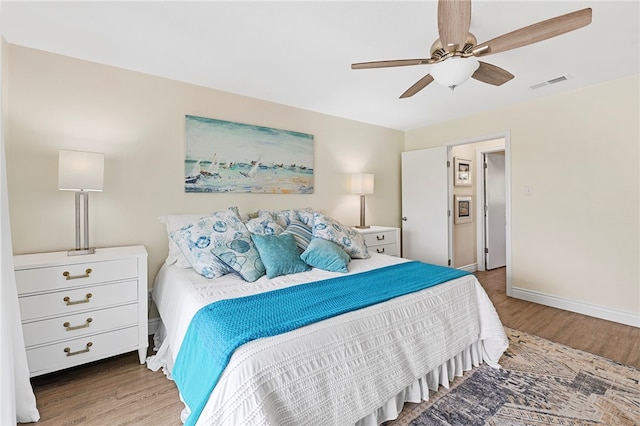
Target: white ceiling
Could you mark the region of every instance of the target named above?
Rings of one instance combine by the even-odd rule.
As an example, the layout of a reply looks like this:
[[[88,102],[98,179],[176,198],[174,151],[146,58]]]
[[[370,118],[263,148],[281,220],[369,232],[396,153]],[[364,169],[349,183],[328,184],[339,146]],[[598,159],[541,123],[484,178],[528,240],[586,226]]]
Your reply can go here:
[[[471,32],[475,34],[479,43],[530,24],[586,7],[593,8],[593,24],[576,31],[526,47],[485,57],[483,61],[502,67],[516,76],[500,88],[471,80],[452,91],[434,83],[412,98],[398,99],[399,95],[429,71],[429,65],[385,69],[350,70],[351,62],[428,57],[431,44],[437,38],[436,1],[368,1],[196,2],[20,1],[1,1],[2,33],[9,43],[25,46],[306,109],[396,129],[407,130],[639,73],[640,1],[497,1],[475,0],[472,5]],[[529,86],[565,74],[569,75],[569,81],[532,91]]]

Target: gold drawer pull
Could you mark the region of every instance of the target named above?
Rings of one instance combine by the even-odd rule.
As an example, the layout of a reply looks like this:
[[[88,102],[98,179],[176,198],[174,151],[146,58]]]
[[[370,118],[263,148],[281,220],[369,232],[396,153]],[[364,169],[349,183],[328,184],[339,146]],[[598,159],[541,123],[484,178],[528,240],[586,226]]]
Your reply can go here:
[[[92,342],[88,342],[85,349],[79,350],[74,352],[73,353],[69,347],[64,348],[64,352],[65,352],[67,357],[76,355],[89,352],[90,351],[90,347],[94,344]]]
[[[382,254],[386,253],[385,252],[385,248],[384,247],[381,249],[378,248],[376,249],[377,253]]]
[[[385,235],[376,235],[376,239],[379,241],[383,241],[385,239]]]
[[[71,326],[69,322],[66,322],[62,325],[65,327],[66,331],[71,331],[89,327],[91,322],[92,322],[92,318],[87,318],[85,324],[80,325],[76,326]]]
[[[87,303],[91,300],[88,300],[92,297],[92,293],[87,293],[84,300],[71,301],[69,297],[67,296],[63,299],[67,306],[79,304],[83,303]]]
[[[62,275],[66,277],[66,280],[78,279],[83,278],[87,278],[89,277],[92,270],[91,268],[87,268],[84,275],[80,275],[72,276],[68,271],[64,271]]]

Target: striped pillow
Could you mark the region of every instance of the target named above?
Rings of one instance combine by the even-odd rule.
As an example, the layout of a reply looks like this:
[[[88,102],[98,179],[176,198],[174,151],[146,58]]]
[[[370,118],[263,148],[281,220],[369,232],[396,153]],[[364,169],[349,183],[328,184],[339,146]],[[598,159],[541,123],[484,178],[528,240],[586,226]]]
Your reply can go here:
[[[298,250],[302,253],[308,246],[312,238],[311,228],[300,221],[293,219],[287,227],[282,233],[292,234],[295,240]]]

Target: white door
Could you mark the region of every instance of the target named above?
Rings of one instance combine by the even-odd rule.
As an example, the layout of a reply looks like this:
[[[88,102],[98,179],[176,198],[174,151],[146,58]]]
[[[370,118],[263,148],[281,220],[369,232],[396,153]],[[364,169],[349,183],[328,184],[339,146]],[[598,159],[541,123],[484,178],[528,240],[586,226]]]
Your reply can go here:
[[[485,266],[487,270],[498,268],[506,265],[506,226],[505,193],[505,157],[504,152],[500,153],[487,153],[484,155],[485,159],[485,201],[486,205],[485,228],[485,241],[486,245],[485,250]]]
[[[434,264],[446,266],[450,264],[450,239],[448,181],[449,171],[447,167],[448,155],[448,147],[444,147],[402,152],[402,237],[403,257]]]

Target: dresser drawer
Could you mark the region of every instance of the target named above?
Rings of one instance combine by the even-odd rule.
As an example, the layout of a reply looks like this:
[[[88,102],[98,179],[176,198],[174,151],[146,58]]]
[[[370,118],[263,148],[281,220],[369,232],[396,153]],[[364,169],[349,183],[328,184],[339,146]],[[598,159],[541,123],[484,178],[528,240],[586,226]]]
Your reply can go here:
[[[138,345],[138,326],[132,327],[101,334],[89,336],[49,345],[26,349],[27,360],[31,376],[34,376],[81,364],[136,349]]]
[[[102,261],[98,261],[28,269],[21,269],[16,271],[16,277],[18,293],[21,294],[70,288],[100,283],[134,278],[138,276],[137,258],[124,258]]]
[[[14,256],[14,268],[17,284],[19,306],[27,358],[31,377],[48,373],[136,350],[141,364],[146,361],[148,344],[147,253],[143,245],[96,249],[94,254],[79,256],[69,256],[67,251],[35,253]]]
[[[126,281],[105,285],[91,286],[35,295],[18,297],[22,322],[53,315],[57,316],[102,308],[129,302],[134,302],[138,300],[138,281]]]
[[[393,256],[399,256],[398,248],[398,244],[394,243],[389,244],[381,244],[373,246],[368,246],[368,250],[375,253],[383,254]]]
[[[40,321],[26,322],[22,325],[26,348],[60,340],[71,339],[134,325],[138,323],[138,307],[136,303],[128,305],[71,315],[67,315]]]
[[[383,231],[379,232],[366,233],[363,236],[368,247],[374,247],[382,245],[393,244],[397,244],[396,231]]]

